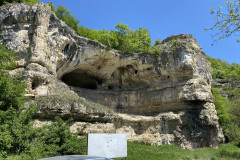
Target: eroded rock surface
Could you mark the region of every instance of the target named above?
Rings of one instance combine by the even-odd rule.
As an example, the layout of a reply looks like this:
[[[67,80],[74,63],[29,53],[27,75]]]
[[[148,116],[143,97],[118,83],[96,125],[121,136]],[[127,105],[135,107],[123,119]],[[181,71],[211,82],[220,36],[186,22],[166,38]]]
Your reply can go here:
[[[23,79],[29,84],[28,94],[36,98],[26,103],[28,105],[32,103],[39,105],[41,109],[36,113],[37,124],[48,122],[43,119],[53,119],[56,115],[66,119],[74,116],[75,122],[72,126],[73,133],[77,127],[83,128],[81,133],[86,134],[91,132],[112,133],[128,133],[128,140],[141,141],[155,145],[168,144],[175,144],[185,148],[210,147],[217,147],[219,142],[222,142],[224,138],[219,125],[211,92],[211,67],[200,47],[191,35],[180,35],[168,37],[159,45],[160,51],[158,56],[152,56],[148,54],[142,54],[138,55],[122,53],[114,50],[106,50],[104,45],[77,35],[63,22],[57,18],[48,5],[44,4],[29,6],[25,4],[11,4],[0,7],[0,42],[16,52],[18,68],[9,73],[14,74],[22,74]]]

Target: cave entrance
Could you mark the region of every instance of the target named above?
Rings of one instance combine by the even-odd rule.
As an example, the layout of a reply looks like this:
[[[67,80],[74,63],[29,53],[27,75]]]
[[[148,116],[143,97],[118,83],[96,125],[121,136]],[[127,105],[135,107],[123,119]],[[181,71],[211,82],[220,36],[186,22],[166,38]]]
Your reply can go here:
[[[95,77],[88,75],[85,73],[78,70],[74,70],[76,71],[73,71],[64,75],[65,76],[62,76],[61,80],[67,84],[67,85],[81,88],[92,89],[96,89],[98,88],[98,84],[102,83],[101,82],[101,80],[100,80]]]
[[[43,83],[42,80],[38,79],[34,79],[32,82],[32,90],[34,90],[38,87]]]

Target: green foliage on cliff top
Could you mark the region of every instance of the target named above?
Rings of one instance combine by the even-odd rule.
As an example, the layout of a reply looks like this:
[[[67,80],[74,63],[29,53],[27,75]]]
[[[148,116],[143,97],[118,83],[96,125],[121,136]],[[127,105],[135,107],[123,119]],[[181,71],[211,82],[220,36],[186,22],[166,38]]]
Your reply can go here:
[[[212,57],[207,57],[207,59],[211,64],[211,65],[213,72],[213,78],[216,79],[229,79],[240,80],[240,65],[236,63],[230,64],[225,61],[221,61],[220,59],[210,58]]]
[[[58,18],[64,21],[70,27],[75,30],[75,32],[79,35],[90,39],[95,40],[105,45],[109,48],[116,49],[121,51],[125,53],[149,53],[149,52],[151,48],[151,41],[150,35],[147,29],[145,28],[139,28],[135,30],[131,29],[128,25],[122,23],[118,23],[115,27],[115,30],[93,30],[89,28],[77,25],[80,21],[75,18],[71,13],[70,10],[69,10],[62,6],[58,6],[57,10],[51,1],[49,4],[51,7],[52,11],[54,11]]]

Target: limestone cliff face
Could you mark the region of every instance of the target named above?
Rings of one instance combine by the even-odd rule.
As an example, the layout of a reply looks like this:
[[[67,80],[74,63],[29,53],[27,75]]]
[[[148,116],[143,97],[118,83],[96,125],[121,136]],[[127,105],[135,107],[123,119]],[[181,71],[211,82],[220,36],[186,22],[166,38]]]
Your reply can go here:
[[[92,132],[107,133],[127,133],[129,140],[141,141],[155,145],[168,144],[175,144],[185,148],[210,147],[217,147],[219,142],[222,142],[224,138],[219,125],[211,92],[211,67],[200,47],[191,35],[180,35],[168,37],[159,45],[160,51],[159,56],[151,56],[147,54],[126,54],[113,50],[106,50],[105,46],[99,43],[77,35],[63,22],[57,18],[48,5],[42,4],[30,6],[23,4],[11,4],[0,7],[0,42],[17,53],[17,62],[18,68],[12,71],[11,74],[22,74],[23,79],[29,84],[28,95],[33,95],[34,99],[26,103],[26,105],[32,103],[40,105],[41,109],[36,113],[36,125],[47,123],[46,119],[52,119],[55,115],[66,119],[74,116],[75,122],[72,126],[72,132],[78,127],[82,128],[82,135]]]

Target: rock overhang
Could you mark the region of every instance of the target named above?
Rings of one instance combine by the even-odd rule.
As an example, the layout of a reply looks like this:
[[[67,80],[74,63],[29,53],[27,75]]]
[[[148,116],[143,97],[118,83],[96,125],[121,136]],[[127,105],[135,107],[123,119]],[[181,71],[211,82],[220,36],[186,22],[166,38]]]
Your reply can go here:
[[[80,50],[75,52],[69,52],[71,58],[65,62],[58,71],[63,78],[62,80],[69,84],[75,92],[77,92],[80,96],[105,105],[112,107],[114,110],[135,113],[159,113],[164,111],[177,110],[181,110],[185,108],[182,106],[178,108],[171,106],[176,106],[176,102],[182,105],[187,106],[184,102],[204,101],[209,102],[212,98],[210,90],[211,73],[209,69],[210,65],[205,58],[205,53],[201,52],[201,48],[196,41],[191,35],[177,35],[166,38],[161,45],[163,46],[162,50],[157,57],[145,54],[132,55],[111,51],[106,51],[101,48],[97,50],[95,49]],[[72,83],[76,77],[78,80],[79,84]],[[178,41],[178,46],[173,46],[173,41]],[[135,108],[132,106],[138,106],[136,110],[129,108]],[[149,97],[150,94],[152,98],[145,99],[144,97]],[[148,104],[140,101],[144,99]],[[119,103],[113,102],[114,101],[118,101]],[[82,79],[86,80],[84,83]]]

